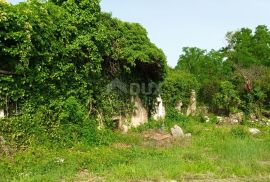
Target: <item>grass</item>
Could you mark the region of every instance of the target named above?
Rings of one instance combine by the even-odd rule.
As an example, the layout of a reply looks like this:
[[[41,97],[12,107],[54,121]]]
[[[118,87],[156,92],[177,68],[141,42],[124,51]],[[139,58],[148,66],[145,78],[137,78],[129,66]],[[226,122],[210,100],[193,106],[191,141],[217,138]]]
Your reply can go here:
[[[4,158],[0,158],[0,181],[20,181],[25,182],[38,181],[133,181],[148,180],[159,181],[166,180],[189,181],[196,179],[200,179],[203,181],[222,179],[229,181],[270,181],[270,137],[269,128],[261,126],[262,134],[256,136],[252,136],[247,132],[248,126],[218,126],[214,124],[205,124],[194,121],[188,122],[178,122],[177,123],[184,128],[185,132],[192,132],[192,138],[188,138],[171,141],[163,145],[158,145],[158,142],[144,138],[141,133],[145,129],[150,127],[145,126],[127,135],[116,134],[118,138],[116,142],[107,146],[91,147],[78,144],[72,148],[68,149],[51,149],[39,147],[31,147],[24,151],[17,152],[12,159]],[[175,123],[169,121],[168,128]]]

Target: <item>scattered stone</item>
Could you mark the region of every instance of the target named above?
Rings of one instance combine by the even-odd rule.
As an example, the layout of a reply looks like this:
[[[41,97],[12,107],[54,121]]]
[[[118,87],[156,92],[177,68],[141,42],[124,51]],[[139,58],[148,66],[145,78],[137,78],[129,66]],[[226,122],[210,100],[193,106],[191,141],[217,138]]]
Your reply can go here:
[[[254,123],[259,121],[258,117],[254,114],[250,114],[250,118],[253,124]]]
[[[229,122],[233,124],[236,123],[241,123],[242,122],[244,117],[244,113],[242,112],[237,112],[239,113],[230,114],[228,120]]]
[[[18,176],[25,177],[31,176],[30,175],[30,173],[19,173]]]
[[[183,104],[181,100],[177,102],[175,109],[180,113],[182,113],[182,108]]]
[[[166,115],[165,108],[163,104],[163,101],[160,95],[159,96],[156,101],[156,105],[155,110],[153,114],[154,121],[155,120],[157,120],[164,119]]]
[[[171,129],[171,133],[174,138],[182,137],[186,136],[185,135],[183,131],[182,128],[177,125],[176,125],[172,128]]]
[[[217,123],[223,123],[224,122],[224,118],[220,116],[217,116]]]
[[[190,98],[190,102],[188,106],[187,113],[186,115],[188,116],[192,115],[190,116],[194,116],[196,113],[196,94],[195,90],[192,90]]]
[[[192,137],[192,134],[190,133],[185,134],[186,137]]]
[[[261,121],[261,125],[266,126],[270,126],[270,119],[266,118],[262,118]]]
[[[204,116],[204,120],[207,124],[208,123],[210,122],[210,118],[208,116]]]
[[[229,117],[223,117],[217,116],[217,123],[222,123],[233,124],[237,124],[243,122],[244,117],[244,113],[243,112],[239,112],[239,113],[230,114]]]
[[[258,134],[262,132],[258,129],[256,128],[255,128],[249,128],[249,132],[253,135],[257,135]]]
[[[63,158],[57,157],[55,158],[55,162],[59,164],[63,164],[65,160]]]

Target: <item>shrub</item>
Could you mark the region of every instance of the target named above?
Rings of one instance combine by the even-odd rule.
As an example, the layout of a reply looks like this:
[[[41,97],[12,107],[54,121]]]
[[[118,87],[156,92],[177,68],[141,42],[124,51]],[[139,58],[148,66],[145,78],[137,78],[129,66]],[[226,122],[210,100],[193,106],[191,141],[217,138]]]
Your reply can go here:
[[[161,86],[161,95],[167,108],[170,107],[174,107],[179,100],[181,100],[185,106],[186,105],[190,102],[189,101],[191,90],[194,90],[198,91],[199,89],[199,84],[194,76],[184,71],[174,70],[170,70],[167,77]]]
[[[75,97],[71,97],[64,101],[62,100],[56,100],[47,105],[41,107],[34,113],[24,113],[23,115],[4,119],[0,121],[0,132],[4,134],[10,142],[14,142],[21,146],[33,144],[49,145],[53,146],[62,147],[69,147],[73,146],[77,142],[83,142],[89,145],[96,145],[101,143],[105,143],[103,138],[108,132],[104,133],[97,131],[97,125],[95,120],[91,118],[86,115],[85,109],[78,101]],[[54,111],[58,110],[58,112]]]
[[[241,101],[239,97],[239,93],[237,91],[235,87],[232,83],[228,81],[225,81],[220,83],[220,89],[219,93],[215,94],[214,98],[213,99],[214,104],[218,109],[222,109],[226,111],[227,113],[236,111],[240,106],[241,105]]]

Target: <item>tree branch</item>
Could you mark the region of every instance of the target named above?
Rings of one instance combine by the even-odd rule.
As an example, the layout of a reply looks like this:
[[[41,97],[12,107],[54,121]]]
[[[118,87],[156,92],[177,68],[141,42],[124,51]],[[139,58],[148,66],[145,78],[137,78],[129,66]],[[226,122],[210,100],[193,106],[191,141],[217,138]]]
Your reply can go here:
[[[19,75],[13,72],[2,70],[0,70],[0,75]]]

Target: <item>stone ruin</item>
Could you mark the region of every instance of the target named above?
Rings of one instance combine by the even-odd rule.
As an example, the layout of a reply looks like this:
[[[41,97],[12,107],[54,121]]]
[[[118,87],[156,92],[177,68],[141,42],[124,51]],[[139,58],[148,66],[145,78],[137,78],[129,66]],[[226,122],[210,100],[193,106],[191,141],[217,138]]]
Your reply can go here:
[[[4,109],[0,109],[0,119],[5,117]]]
[[[195,116],[196,112],[196,94],[195,90],[192,90],[191,92],[190,101],[188,106],[186,115],[188,116],[192,115],[190,116]]]
[[[195,115],[197,111],[196,100],[196,94],[195,90],[192,90],[191,93],[189,104],[187,108],[186,115],[188,116],[192,115],[190,116],[194,116]],[[178,100],[175,106],[176,111],[178,111],[178,113],[182,114],[182,110],[183,104],[182,100]]]
[[[217,123],[222,124],[220,123],[234,124],[238,124],[242,122],[243,122],[244,118],[244,113],[242,112],[238,112],[240,113],[232,113],[228,116],[230,117],[225,117],[217,116]]]
[[[124,132],[122,133],[127,133],[130,128],[135,128],[148,122],[149,116],[149,112],[148,108],[145,107],[141,99],[137,96],[136,97],[132,97],[131,101],[134,105],[134,109],[132,114],[130,117],[120,116],[116,116],[112,118],[117,124],[118,129],[122,131]],[[151,114],[153,114],[153,118],[156,120],[164,119],[166,114],[164,105],[163,104],[162,98],[159,96],[156,100],[156,104],[154,112]]]
[[[177,102],[175,109],[180,113],[182,113],[182,108],[183,104],[181,100]]]
[[[131,121],[130,123],[131,127],[137,127],[148,122],[148,118],[149,118],[148,114],[148,110],[143,104],[142,100],[137,96],[134,98],[132,98],[132,103],[134,103],[135,108],[131,117]]]
[[[156,103],[155,109],[153,113],[153,119],[156,120],[160,120],[165,118],[166,114],[165,108],[163,104],[163,100],[162,100],[161,96],[158,96],[157,100],[156,98],[156,102],[155,105]]]
[[[130,117],[122,116],[116,116],[111,119],[116,123],[117,123],[117,128],[123,132],[123,133],[127,133],[130,128],[137,127],[148,122],[148,118],[149,118],[148,114],[148,110],[144,105],[141,99],[137,96],[136,97],[132,97],[131,101],[134,105],[134,109],[132,114]]]

